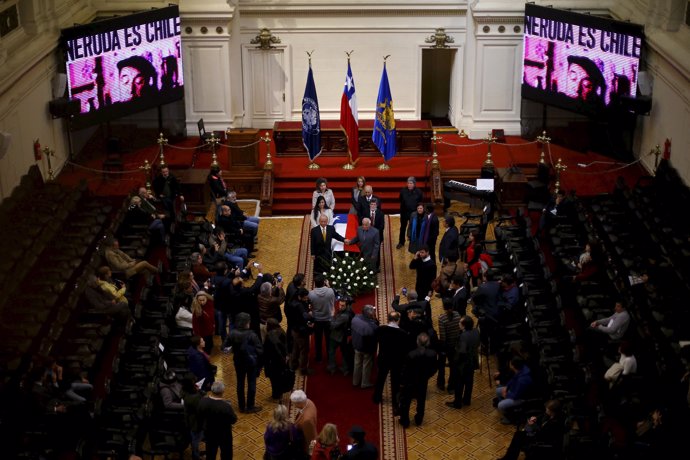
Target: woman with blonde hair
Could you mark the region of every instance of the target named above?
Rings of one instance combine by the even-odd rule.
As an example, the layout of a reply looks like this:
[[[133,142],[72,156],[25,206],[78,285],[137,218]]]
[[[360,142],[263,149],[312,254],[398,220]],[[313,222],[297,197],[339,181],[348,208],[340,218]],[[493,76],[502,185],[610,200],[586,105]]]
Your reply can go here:
[[[287,407],[281,404],[275,407],[272,415],[272,419],[268,424],[264,435],[265,447],[264,460],[292,460],[301,458],[300,455],[303,455],[303,436],[300,430],[293,423],[289,422],[289,413]]]
[[[209,355],[213,348],[213,337],[215,330],[215,315],[212,296],[205,291],[199,290],[194,297],[191,308],[192,316],[192,328],[193,334],[203,338],[205,342],[205,346],[204,351]]]
[[[339,446],[339,439],[337,431],[337,426],[331,423],[326,423],[323,427],[316,440],[311,456],[311,460],[329,460],[341,458],[341,454]]]

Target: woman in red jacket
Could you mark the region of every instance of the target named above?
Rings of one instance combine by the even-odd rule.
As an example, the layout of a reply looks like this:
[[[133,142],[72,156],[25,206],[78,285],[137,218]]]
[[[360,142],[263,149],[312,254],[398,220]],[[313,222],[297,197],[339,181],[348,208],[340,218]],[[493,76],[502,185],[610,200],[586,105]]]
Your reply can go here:
[[[211,353],[213,346],[213,337],[215,330],[215,315],[212,296],[200,289],[196,294],[192,303],[192,329],[194,335],[204,338],[205,344],[204,350],[207,354]]]

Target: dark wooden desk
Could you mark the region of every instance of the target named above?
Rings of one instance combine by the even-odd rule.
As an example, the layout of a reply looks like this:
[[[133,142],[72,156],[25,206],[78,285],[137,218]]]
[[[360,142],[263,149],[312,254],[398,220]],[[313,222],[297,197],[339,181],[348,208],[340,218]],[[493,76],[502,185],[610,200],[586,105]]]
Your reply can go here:
[[[499,204],[504,207],[516,207],[525,206],[528,188],[528,183],[527,176],[523,173],[521,169],[512,170],[511,168],[497,168],[496,173],[497,173],[496,186],[496,193]]]
[[[396,120],[397,147],[399,155],[406,155],[415,156],[419,155],[428,156],[431,152],[431,138],[434,134],[430,120]],[[298,121],[282,121],[274,123],[273,136],[276,147],[277,156],[303,156],[307,153],[303,146],[302,135],[302,123]],[[345,134],[338,120],[321,120],[321,126],[323,155],[334,156],[342,156],[347,154],[347,144]],[[380,156],[380,152],[373,143],[372,138],[374,120],[359,120],[359,140],[361,156]]]

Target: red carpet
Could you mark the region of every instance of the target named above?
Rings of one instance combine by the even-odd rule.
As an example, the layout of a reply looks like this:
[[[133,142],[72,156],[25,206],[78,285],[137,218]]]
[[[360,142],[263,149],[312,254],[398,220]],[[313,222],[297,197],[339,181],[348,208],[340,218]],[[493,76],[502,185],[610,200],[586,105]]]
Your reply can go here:
[[[358,387],[353,387],[351,374],[347,376],[340,374],[330,375],[326,369],[326,360],[320,363],[315,363],[313,347],[311,348],[309,367],[315,369],[315,374],[306,378],[299,377],[295,387],[303,387],[308,396],[318,408],[318,430],[326,423],[334,423],[338,426],[342,447],[347,443],[347,432],[353,424],[361,425],[367,433],[367,439],[378,446],[381,459],[406,459],[404,432],[394,420],[390,403],[390,389],[388,384],[384,392],[384,404],[378,406],[372,402],[373,388],[364,390]],[[379,289],[357,297],[354,306],[355,313],[359,313],[364,305],[370,304],[376,306],[379,321],[384,323],[394,290],[393,277],[392,252],[385,243],[382,253],[381,270],[379,277]],[[307,274],[307,285],[311,285],[312,262],[309,252],[309,219],[304,219],[297,271]],[[388,221],[386,241],[393,241]],[[338,363],[342,359],[339,353],[336,357]],[[371,381],[375,378],[375,365]],[[348,226],[348,234],[353,230]]]

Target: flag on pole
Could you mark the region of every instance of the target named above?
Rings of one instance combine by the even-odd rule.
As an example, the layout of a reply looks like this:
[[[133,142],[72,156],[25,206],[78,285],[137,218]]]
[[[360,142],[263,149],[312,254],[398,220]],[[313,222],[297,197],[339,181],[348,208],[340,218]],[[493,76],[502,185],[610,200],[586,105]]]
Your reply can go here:
[[[358,112],[354,81],[351,70],[350,63],[348,57],[348,66],[343,93],[341,99],[340,121],[341,125],[344,129],[347,138],[350,155],[350,162],[356,162],[359,156],[358,125]]]
[[[384,157],[384,161],[388,161],[395,156],[397,152],[395,123],[391,92],[390,90],[385,61],[381,79],[376,107],[376,115],[372,139],[375,144]]]
[[[310,62],[304,96],[302,102],[302,133],[303,143],[308,153],[311,162],[322,153],[320,125],[320,116],[318,102],[312,70]]]

